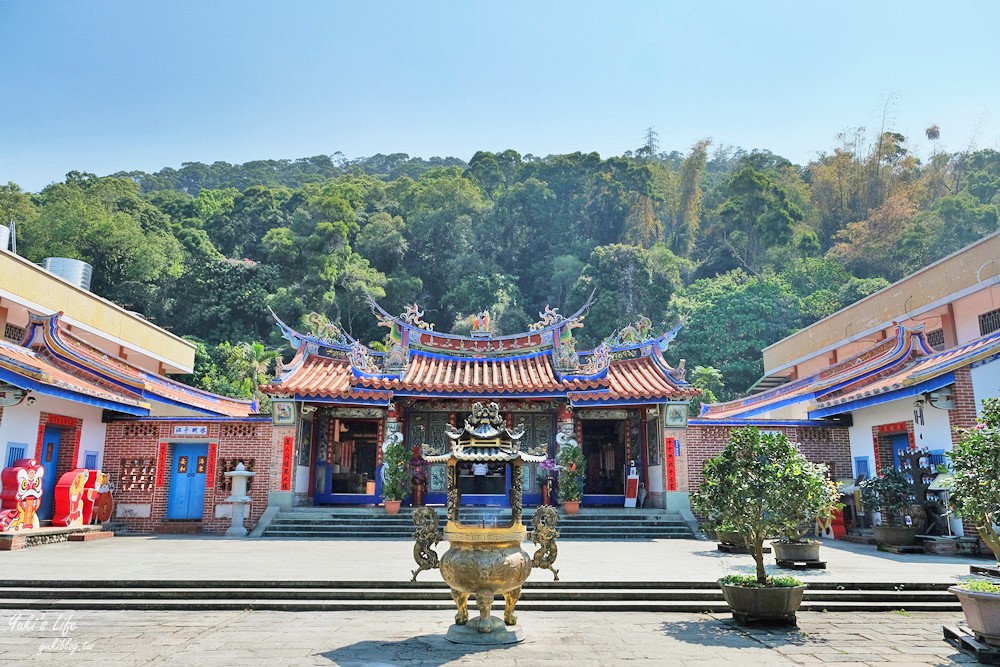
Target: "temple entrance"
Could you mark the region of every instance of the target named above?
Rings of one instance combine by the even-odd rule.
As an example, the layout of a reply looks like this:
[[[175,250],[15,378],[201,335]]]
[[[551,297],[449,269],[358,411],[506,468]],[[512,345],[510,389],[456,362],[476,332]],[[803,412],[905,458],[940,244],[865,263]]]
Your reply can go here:
[[[457,477],[458,487],[461,493],[461,505],[466,506],[509,506],[508,490],[510,485],[509,474],[509,467],[503,462],[496,463],[476,462],[458,462],[457,467]]]
[[[586,420],[583,425],[582,442],[582,450],[587,462],[587,471],[584,492],[584,496],[624,496],[626,461],[626,420]]]
[[[332,418],[327,420],[321,420],[316,439],[316,457],[314,467],[313,492],[314,504],[375,503],[377,491],[376,474],[379,458],[379,424],[378,420]]]

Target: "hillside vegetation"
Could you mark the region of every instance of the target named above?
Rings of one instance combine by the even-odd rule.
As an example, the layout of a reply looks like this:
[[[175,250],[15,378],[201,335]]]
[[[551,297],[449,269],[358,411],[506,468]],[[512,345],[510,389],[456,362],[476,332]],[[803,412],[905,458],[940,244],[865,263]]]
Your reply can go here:
[[[568,313],[596,295],[580,337],[590,346],[643,314],[662,330],[686,316],[688,323],[667,353],[673,363],[685,357],[690,377],[721,399],[738,395],[761,375],[760,349],[930,262],[997,230],[1000,199],[1000,152],[983,150],[915,157],[903,136],[890,131],[874,137],[856,129],[839,137],[839,145],[809,164],[798,165],[770,152],[715,148],[706,139],[684,152],[659,152],[652,132],[647,146],[616,158],[580,153],[539,158],[514,152],[477,152],[467,163],[455,158],[417,159],[399,153],[348,161],[337,155],[230,165],[192,163],[155,173],[129,172],[102,177],[76,172],[32,195],[12,183],[0,188],[0,220],[18,222],[19,252],[36,262],[47,256],[77,257],[94,265],[93,290],[172,331],[200,342],[195,384],[224,393],[248,396],[281,344],[267,309],[298,326],[310,311],[320,311],[365,342],[383,337],[365,301],[370,293],[392,313],[417,300],[440,331],[467,331],[470,315],[487,308],[500,332],[525,330],[546,303]],[[937,145],[937,127],[930,127],[926,137]]]

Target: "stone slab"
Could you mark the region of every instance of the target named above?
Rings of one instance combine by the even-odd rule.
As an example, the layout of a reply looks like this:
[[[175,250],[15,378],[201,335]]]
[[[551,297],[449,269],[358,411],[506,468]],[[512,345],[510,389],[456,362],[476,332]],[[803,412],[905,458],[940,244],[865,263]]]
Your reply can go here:
[[[67,539],[71,542],[82,542],[110,538],[114,537],[114,531],[93,531],[91,532],[77,533],[69,535]]]
[[[463,625],[451,624],[444,638],[453,643],[486,646],[506,645],[522,642],[525,638],[525,634],[520,625],[506,626],[502,618],[491,616],[492,631],[485,633],[477,630],[479,617],[471,617],[468,623]]]

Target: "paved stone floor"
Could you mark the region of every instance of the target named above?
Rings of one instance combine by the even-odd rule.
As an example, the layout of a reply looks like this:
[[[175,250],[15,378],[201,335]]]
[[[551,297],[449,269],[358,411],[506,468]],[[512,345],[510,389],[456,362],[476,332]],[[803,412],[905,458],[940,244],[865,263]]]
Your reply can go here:
[[[264,538],[242,539],[201,536],[132,536],[80,543],[63,543],[5,553],[0,558],[5,570],[0,578],[44,579],[192,579],[377,580],[402,581],[410,579],[413,543],[407,540],[333,540]],[[575,541],[560,541],[557,566],[563,581],[711,581],[729,573],[753,572],[752,557],[718,552],[714,542],[696,540]],[[822,552],[828,569],[799,571],[795,575],[807,580],[842,582],[868,581],[919,582],[950,582],[969,573],[969,565],[989,562],[957,556],[895,555],[877,551],[876,547],[826,540]],[[548,573],[536,572],[532,577],[544,580]],[[773,556],[767,556],[770,570],[775,571]],[[440,554],[448,548],[445,543],[438,548]]]
[[[0,667],[57,664],[84,666],[255,666],[518,665],[570,665],[577,667],[628,665],[679,665],[687,667],[727,665],[806,665],[835,663],[843,667],[866,665],[947,665],[973,662],[942,641],[941,624],[958,622],[960,614],[853,613],[845,614],[800,613],[798,629],[740,629],[726,615],[633,613],[625,614],[522,612],[519,619],[528,637],[522,645],[488,649],[453,645],[443,638],[451,619],[439,612],[331,612],[309,613],[271,612],[2,612]]]

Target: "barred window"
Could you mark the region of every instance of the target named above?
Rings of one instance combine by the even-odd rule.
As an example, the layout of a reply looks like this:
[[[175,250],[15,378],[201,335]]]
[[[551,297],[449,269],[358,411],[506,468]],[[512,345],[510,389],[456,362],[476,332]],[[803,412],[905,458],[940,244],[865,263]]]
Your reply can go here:
[[[927,342],[932,348],[938,351],[941,351],[945,349],[945,342],[943,329],[938,329],[928,332],[926,335]]]
[[[3,338],[11,342],[20,343],[24,335],[24,329],[8,323],[9,324],[5,324]]]
[[[985,335],[1000,330],[1000,308],[984,313],[979,316],[980,334]]]

